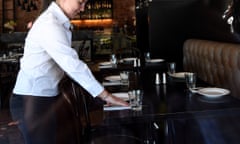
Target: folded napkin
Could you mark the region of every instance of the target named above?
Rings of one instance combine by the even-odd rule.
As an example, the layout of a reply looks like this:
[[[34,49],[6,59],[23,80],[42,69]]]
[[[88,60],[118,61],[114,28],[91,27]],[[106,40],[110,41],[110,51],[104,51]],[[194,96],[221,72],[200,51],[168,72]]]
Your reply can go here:
[[[131,109],[131,107],[129,106],[104,106],[104,111],[111,111],[120,110],[124,110]]]
[[[105,86],[110,86],[119,85],[123,84],[119,81],[114,81],[116,82],[103,82],[102,85]]]
[[[112,68],[112,65],[99,65],[100,70],[102,67],[102,69],[105,68]]]

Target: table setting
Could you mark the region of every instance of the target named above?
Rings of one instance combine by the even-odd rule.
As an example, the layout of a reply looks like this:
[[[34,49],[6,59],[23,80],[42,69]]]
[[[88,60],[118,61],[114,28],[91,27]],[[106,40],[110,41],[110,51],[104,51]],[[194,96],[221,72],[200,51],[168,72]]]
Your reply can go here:
[[[125,110],[136,110],[138,109],[133,109],[133,105],[138,104],[135,102],[140,100],[140,99],[134,99],[139,97],[136,96],[142,97],[142,92],[143,91],[136,90],[136,93],[134,85],[135,87],[137,81],[137,77],[136,72],[129,70],[118,70],[120,71],[113,73],[108,74],[110,75],[105,74],[102,82],[103,86],[108,90],[114,95],[130,103],[130,107],[112,106],[104,106],[104,111],[108,111]],[[140,103],[139,107],[143,104],[141,103]],[[142,98],[141,97],[141,102],[142,100]]]
[[[18,59],[13,57],[0,57],[0,62],[4,63],[5,61],[5,63],[10,62],[14,63],[18,62]]]
[[[169,77],[174,78],[180,80],[182,80],[182,82],[185,82],[187,90],[192,93],[196,95],[197,94],[201,96],[199,97],[204,97],[199,99],[203,102],[214,102],[215,100],[219,102],[219,99],[224,96],[228,95],[231,93],[230,90],[223,88],[216,87],[210,86],[209,85],[205,87],[203,86],[196,86],[197,84],[197,74],[193,72],[176,72],[176,64],[175,62],[172,62],[168,63],[168,73]]]
[[[119,63],[124,63],[133,64],[134,62],[135,61],[139,58],[136,57],[125,57],[127,58],[123,58],[119,60]]]
[[[103,125],[112,125],[114,124],[121,125],[127,123],[133,124],[139,122],[151,125],[156,124],[160,127],[159,120],[163,120],[165,124],[170,121],[190,119],[195,119],[213,117],[225,116],[232,113],[229,111],[240,111],[240,100],[231,96],[231,90],[209,84],[199,79],[197,73],[186,71],[176,71],[176,62],[170,71],[170,66],[165,69],[160,68],[153,70],[143,68],[139,70],[140,74],[136,79],[132,79],[132,75],[137,73],[134,69],[128,70],[124,68],[116,67],[114,72],[110,71],[103,71],[103,76],[102,83],[106,89],[108,89],[114,95],[130,103],[130,107],[123,107],[107,105],[103,105],[104,117]],[[129,72],[128,78],[129,82],[128,85],[124,85],[122,79],[127,74],[125,73],[121,78],[121,73],[125,71]],[[164,82],[163,77],[164,73],[166,77],[166,82]],[[159,64],[163,62],[155,62]],[[139,95],[138,91],[141,91]],[[169,64],[165,61],[166,64]]]
[[[111,75],[104,77],[104,81],[101,83],[105,86],[109,86],[120,85],[129,85],[129,75],[130,71],[120,71],[119,74]]]
[[[112,63],[109,61],[103,61],[105,62],[100,62],[98,65],[98,66],[100,69],[107,68],[112,68]]]
[[[160,71],[158,74],[159,83],[156,83],[156,76],[153,71],[149,71],[146,69],[142,69],[140,78],[136,79],[141,81],[141,88],[143,91],[143,101],[142,101],[145,106],[141,111],[143,111],[142,116],[146,114],[159,114],[167,116],[169,112],[162,113],[158,110],[154,112],[149,111],[153,107],[157,107],[158,103],[153,99],[158,99],[157,97],[159,94],[154,94],[156,91],[155,87],[159,87],[160,94],[161,95],[170,99],[171,99],[172,95],[171,93],[179,93],[178,100],[181,96],[185,97],[189,97],[187,93],[191,93],[192,97],[197,97],[195,98],[203,97],[203,100],[196,99],[195,103],[196,102],[203,102],[210,98],[210,101],[219,101],[220,98],[224,99],[224,96],[227,96],[231,94],[230,90],[222,88],[212,86],[201,81],[197,79],[197,74],[192,72],[183,72],[185,71],[177,72],[175,69],[177,64],[172,72],[170,70],[164,71]],[[114,93],[119,94],[125,94],[125,99],[128,92],[132,89],[130,85],[132,84],[131,82],[139,83],[134,80],[130,80],[129,84],[123,84],[122,79],[120,73],[125,70],[119,69],[118,68],[118,72],[114,74],[106,75],[103,79],[102,84],[109,90]],[[120,108],[116,107],[114,108],[104,108],[109,111],[113,110],[115,111],[118,110],[133,110],[129,108]],[[180,108],[176,111],[169,110],[170,113],[174,113],[185,112],[185,109]],[[163,84],[163,74],[167,74],[166,80]],[[134,73],[134,71],[130,71],[130,73]],[[129,75],[129,79],[131,79],[130,77]],[[132,101],[127,100],[130,102]],[[135,88],[136,91],[136,85]]]
[[[0,62],[5,63],[17,63],[19,58],[23,56],[23,54],[21,53],[14,53],[10,51],[9,50],[8,54],[3,54],[0,58]]]
[[[168,69],[167,73],[170,77],[178,79],[185,79],[185,74],[188,72],[177,72],[176,69],[176,63],[174,62],[171,62],[167,63],[167,69]]]
[[[145,62],[148,63],[158,63],[166,61],[164,59],[156,58],[154,59],[150,59]]]
[[[121,110],[131,109],[131,106],[122,106],[108,105],[104,105],[104,111],[108,111]],[[126,101],[129,101],[129,96],[127,92],[116,92],[111,94],[113,94],[113,95]]]
[[[152,69],[157,69],[161,68],[159,69],[164,69],[165,71],[166,67],[165,69],[166,65],[166,60],[162,58],[154,57],[155,58],[151,57],[150,52],[146,52],[145,54],[144,52],[144,62],[143,64],[145,68],[151,69],[154,70]]]
[[[230,100],[231,96],[229,96],[231,93],[231,91],[227,89],[223,88],[215,87],[196,87],[194,88],[190,88],[189,91],[190,92],[192,93],[192,96],[196,96],[200,102],[207,103],[217,104],[218,103],[226,103]]]

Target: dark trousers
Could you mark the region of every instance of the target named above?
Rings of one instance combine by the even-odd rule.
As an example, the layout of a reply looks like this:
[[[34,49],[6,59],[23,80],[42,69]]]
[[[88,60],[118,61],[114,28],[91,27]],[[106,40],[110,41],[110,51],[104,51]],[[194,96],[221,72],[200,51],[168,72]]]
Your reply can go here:
[[[13,94],[10,99],[10,108],[13,120],[15,120],[19,121],[19,125],[18,126],[24,138],[26,144],[56,144],[56,109],[58,101],[59,96],[51,97],[29,96],[19,95]]]

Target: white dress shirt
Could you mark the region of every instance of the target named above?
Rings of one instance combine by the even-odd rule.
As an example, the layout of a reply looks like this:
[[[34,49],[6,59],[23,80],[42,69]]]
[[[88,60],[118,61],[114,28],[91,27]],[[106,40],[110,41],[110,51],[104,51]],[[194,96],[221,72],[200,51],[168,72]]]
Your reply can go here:
[[[55,2],[52,2],[48,9],[42,14],[38,18],[34,23],[27,36],[25,40],[24,54],[20,62],[20,70],[18,74],[16,83],[13,92],[16,94],[26,95],[41,96],[55,96],[59,94],[58,85],[63,76],[65,72],[77,82],[84,88],[93,96],[97,96],[103,91],[103,87],[95,78],[86,64],[80,60],[77,53],[71,46],[71,38],[72,34],[69,28],[71,24],[69,20],[63,12]]]

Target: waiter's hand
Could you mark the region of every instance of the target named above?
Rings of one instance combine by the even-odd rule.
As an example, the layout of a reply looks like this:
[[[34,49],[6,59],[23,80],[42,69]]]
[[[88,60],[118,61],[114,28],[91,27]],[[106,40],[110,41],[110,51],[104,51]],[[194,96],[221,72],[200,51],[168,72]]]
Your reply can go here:
[[[103,100],[106,101],[107,105],[114,105],[125,106],[129,106],[129,103],[128,103],[122,99],[115,96],[105,90],[98,96]]]

